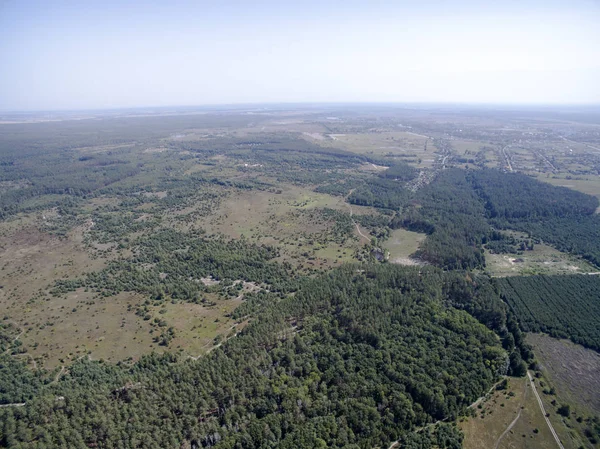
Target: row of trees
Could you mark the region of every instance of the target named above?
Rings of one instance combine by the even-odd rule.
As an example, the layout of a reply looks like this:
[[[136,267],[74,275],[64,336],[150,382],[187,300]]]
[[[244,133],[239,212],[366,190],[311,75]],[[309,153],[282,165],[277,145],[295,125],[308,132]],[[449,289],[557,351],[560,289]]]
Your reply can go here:
[[[598,324],[600,320],[600,277],[587,275],[569,275],[553,276],[539,275],[526,277],[510,277],[497,280],[503,300],[507,302],[513,310],[518,319],[523,330],[531,332],[544,332],[559,338],[569,338],[576,343],[600,351],[600,328]]]

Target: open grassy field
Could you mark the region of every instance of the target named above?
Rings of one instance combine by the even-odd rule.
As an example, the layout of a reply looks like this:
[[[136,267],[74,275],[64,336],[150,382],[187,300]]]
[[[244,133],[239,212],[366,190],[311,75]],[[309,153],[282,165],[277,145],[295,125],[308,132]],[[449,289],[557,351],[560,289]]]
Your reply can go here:
[[[0,305],[6,317],[23,331],[19,338],[28,352],[21,356],[40,367],[53,368],[87,354],[93,359],[120,360],[138,357],[145,353],[166,350],[153,339],[161,331],[151,324],[155,318],[166,321],[166,326],[173,326],[176,334],[169,347],[196,356],[210,349],[216,336],[226,338],[236,324],[227,317],[240,303],[241,298],[231,300],[214,293],[210,299],[211,306],[168,302],[161,309],[151,306],[151,320],[145,320],[136,314],[136,306],[144,300],[143,296],[127,293],[107,297],[81,290],[56,297],[47,293],[55,280],[79,278],[86,273],[100,270],[111,260],[131,253],[126,249],[117,249],[116,243],[83,242],[94,226],[90,219],[72,228],[65,237],[58,237],[45,230],[46,222],[57,215],[54,210],[25,215],[0,223],[0,267],[2,274]],[[264,191],[234,191],[209,215],[201,214],[193,224],[213,234],[223,234],[231,238],[243,237],[252,242],[273,245],[281,250],[280,261],[287,261],[303,269],[323,269],[353,260],[361,244],[355,228],[345,235],[332,235],[333,223],[320,217],[321,208],[331,208],[347,214],[348,208],[342,198],[316,193],[309,189],[295,186],[284,186],[280,193]],[[98,208],[115,207],[119,204],[109,198],[95,198],[81,210],[89,214]],[[193,212],[198,207],[192,206],[169,215],[163,222],[166,226],[182,227],[177,214]],[[370,208],[357,208],[357,213],[370,213]],[[135,232],[128,236],[133,239],[142,234]],[[139,206],[137,210],[146,211],[152,208]]]
[[[520,254],[493,254],[485,249],[486,267],[486,272],[492,276],[509,276],[543,274],[571,274],[597,272],[596,268],[583,259],[578,257],[561,252],[547,245],[541,243],[534,245],[534,249],[530,251],[524,251]]]
[[[215,337],[226,338],[236,326],[227,316],[241,303],[241,299],[228,299],[215,292],[207,305],[165,302],[163,309],[149,305],[150,319],[144,319],[135,312],[146,297],[128,292],[106,297],[97,292],[80,290],[58,296],[49,295],[49,291],[57,280],[80,279],[87,273],[100,271],[112,260],[129,257],[133,254],[128,244],[160,227],[187,231],[193,228],[205,230],[209,235],[222,235],[234,239],[243,238],[252,243],[274,245],[281,252],[277,262],[289,262],[306,274],[354,260],[363,243],[354,226],[346,231],[334,231],[336,221],[321,214],[322,209],[333,209],[349,216],[349,208],[342,198],[314,192],[311,187],[279,182],[257,170],[239,170],[245,164],[243,160],[221,154],[211,155],[199,161],[181,162],[177,157],[189,157],[189,152],[181,155],[158,144],[139,151],[143,158],[158,165],[150,170],[161,173],[164,164],[169,164],[169,170],[178,170],[184,183],[161,187],[160,175],[144,175],[127,181],[131,186],[126,196],[107,194],[99,195],[79,203],[74,215],[62,215],[59,208],[40,208],[36,202],[51,202],[61,196],[51,195],[24,203],[24,207],[36,207],[35,212],[16,215],[0,222],[0,265],[1,273],[0,306],[7,321],[15,324],[20,334],[19,338],[27,352],[19,356],[38,367],[55,368],[81,356],[115,361],[138,357],[149,352],[166,350],[154,338],[163,331],[155,325],[155,318],[176,331],[168,349],[183,351],[194,357],[213,347]],[[252,190],[205,183],[199,191],[183,190],[186,178],[195,175],[213,177],[231,182],[256,179],[277,184],[278,189]],[[115,151],[115,147],[95,146],[80,148],[81,158],[96,157],[106,151]],[[186,142],[196,142],[202,138],[192,132],[186,136]],[[355,213],[373,213],[373,209],[357,207]],[[149,228],[135,226],[150,222]]]
[[[194,357],[201,355],[212,349],[217,344],[215,339],[220,341],[229,337],[243,329],[246,323],[239,323],[227,316],[242,302],[242,297],[226,299],[219,295],[211,294],[205,294],[208,304],[173,303],[166,303],[159,307],[152,307],[151,314],[153,319],[165,320],[169,325],[174,327],[176,331],[175,335],[170,345],[171,350],[181,351],[185,354]]]
[[[98,304],[89,295],[75,294],[63,299],[54,298],[47,294],[47,289],[53,280],[82,274],[86,271],[100,269],[106,261],[91,256],[81,245],[81,227],[77,227],[64,239],[43,231],[44,216],[51,214],[35,214],[0,223],[1,230],[0,245],[4,250],[0,253],[0,265],[2,272],[2,288],[0,292],[0,307],[23,332],[20,338],[30,350],[32,357],[42,357],[50,366],[58,364],[60,358],[66,358],[86,350],[83,345],[99,348],[103,358],[114,341],[110,342],[97,333],[96,322],[102,323],[103,329],[100,334],[114,326],[118,327],[122,318],[128,325],[123,327],[122,332],[133,331],[134,314],[129,315],[126,310],[128,302],[127,298],[119,298],[120,306]],[[94,319],[98,315],[106,314],[114,319],[106,320],[104,316]]]
[[[558,447],[556,442],[545,420],[528,379],[524,378],[508,378],[508,384],[506,390],[495,390],[490,394],[477,406],[473,408],[476,416],[460,418],[459,425],[465,436],[463,447],[467,449],[535,449],[539,448],[554,449]],[[568,419],[562,417],[556,413],[556,406],[552,405],[551,400],[563,400],[559,391],[556,396],[549,397],[541,392],[547,385],[543,377],[534,379],[550,420],[563,445],[567,449],[590,448],[595,447],[582,435],[586,422],[580,423],[575,419],[575,415]]]
[[[243,237],[255,243],[274,245],[281,249],[282,255],[281,260],[293,263],[302,268],[316,268],[327,267],[352,260],[354,252],[361,246],[358,235],[355,229],[345,238],[336,238],[331,234],[333,223],[318,219],[319,209],[325,208],[334,209],[345,213],[349,210],[343,198],[318,193],[306,188],[288,185],[283,185],[279,194],[267,191],[238,192],[228,197],[214,215],[198,220],[196,224],[211,233],[221,233],[233,238]],[[369,213],[372,209],[356,207],[358,213]]]
[[[561,397],[576,405],[581,410],[600,415],[600,361],[600,354],[592,350],[587,349],[568,340],[559,340],[543,334],[527,334],[527,342],[533,346],[538,361],[542,372],[560,393]]]
[[[517,449],[521,448],[525,449],[534,448],[553,449],[558,447],[556,442],[545,421],[534,394],[527,380],[527,386],[528,394],[523,402],[521,415],[514,425],[504,436],[498,443],[498,449]],[[565,449],[577,449],[579,445],[566,436],[564,426],[559,427],[553,421],[553,425]]]
[[[599,416],[600,397],[599,390],[600,355],[592,350],[588,350],[567,340],[558,340],[542,334],[526,334],[527,342],[532,345],[540,370],[534,375],[534,381],[549,419],[566,449],[593,448],[599,446],[590,441],[586,436],[586,429],[590,428],[589,417]],[[465,435],[464,447],[467,449],[494,448],[518,449],[523,448],[556,448],[557,445],[545,421],[529,382],[524,378],[509,378],[508,389],[494,392],[475,408],[476,416],[461,419],[460,426]],[[557,411],[561,405],[570,405],[570,417],[561,416]]]
[[[410,132],[390,131],[375,131],[364,133],[333,133],[320,135],[320,139],[315,139],[314,135],[306,138],[314,140],[321,146],[330,146],[361,154],[371,154],[381,156],[389,156],[390,162],[396,159],[405,160],[420,168],[431,167],[435,159],[435,154],[437,150],[432,141],[428,136]]]
[[[390,236],[384,244],[384,248],[389,252],[389,262],[409,265],[417,262],[409,257],[416,252],[419,246],[427,236],[423,234],[402,229],[398,229],[391,232]]]
[[[21,333],[19,339],[28,351],[20,357],[37,366],[53,368],[88,354],[92,359],[121,360],[131,357],[135,359],[151,351],[161,352],[165,349],[153,341],[154,330],[152,323],[135,314],[136,307],[144,298],[134,293],[121,293],[115,296],[105,297],[81,290],[60,296],[49,295],[47,290],[55,279],[75,278],[86,272],[100,269],[115,255],[111,252],[101,257],[93,257],[94,252],[82,244],[83,226],[76,227],[66,238],[59,238],[40,230],[38,215],[3,222],[0,243],[4,249],[0,254],[0,265],[2,272],[2,288],[0,292],[0,305],[6,317],[17,326]],[[165,304],[166,314],[155,311],[156,316],[165,319],[177,329],[175,344],[191,354],[197,354],[218,335],[224,333],[231,325],[226,317],[240,302],[240,300],[226,300],[214,294],[214,306],[207,307],[189,304]]]
[[[462,418],[459,425],[465,436],[463,447],[467,449],[494,448],[506,429],[519,413],[525,401],[529,388],[524,378],[510,378],[506,390],[494,390],[477,406],[472,408],[476,416]]]

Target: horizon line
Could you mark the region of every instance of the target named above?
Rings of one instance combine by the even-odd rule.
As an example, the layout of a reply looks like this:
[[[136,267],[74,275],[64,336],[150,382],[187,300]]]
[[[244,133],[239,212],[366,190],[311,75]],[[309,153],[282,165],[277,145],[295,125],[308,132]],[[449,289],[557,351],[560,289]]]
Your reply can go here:
[[[505,102],[507,103],[489,102],[432,101],[304,101],[300,102],[285,101],[281,102],[245,102],[223,103],[155,105],[117,106],[103,107],[69,108],[45,109],[6,109],[0,108],[0,114],[67,113],[104,112],[112,112],[147,109],[217,109],[263,107],[283,107],[287,106],[304,107],[331,106],[441,106],[464,107],[484,107],[501,108],[514,107],[571,108],[577,107],[590,108],[600,108],[600,103],[543,103],[537,102],[523,103]]]

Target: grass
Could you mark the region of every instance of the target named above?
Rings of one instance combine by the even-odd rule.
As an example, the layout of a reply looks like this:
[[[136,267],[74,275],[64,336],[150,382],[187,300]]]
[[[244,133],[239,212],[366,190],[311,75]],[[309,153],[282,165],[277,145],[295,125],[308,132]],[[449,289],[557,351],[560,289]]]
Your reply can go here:
[[[584,411],[600,415],[600,374],[600,354],[592,350],[584,348],[568,340],[559,340],[543,334],[527,334],[527,342],[532,345],[543,373],[561,394],[562,397]]]
[[[135,314],[133,306],[139,302],[140,298],[133,294],[124,293],[100,300],[94,299],[92,294],[78,291],[61,298],[55,298],[44,302],[44,308],[31,307],[26,309],[21,324],[27,330],[21,339],[28,350],[28,354],[36,360],[38,366],[42,365],[47,368],[53,368],[87,354],[93,359],[103,359],[115,362],[130,357],[136,359],[151,349],[160,350],[151,340],[149,324]]]
[[[600,177],[596,176],[591,176],[571,177],[571,179],[566,178],[569,175],[547,176],[539,176],[536,178],[540,181],[546,182],[553,185],[566,187],[586,193],[595,196],[600,199]]]
[[[548,428],[528,380],[524,378],[508,378],[508,389],[500,391],[494,391],[475,409],[476,417],[461,418],[459,425],[465,436],[463,447],[469,449],[494,448],[498,443],[498,449],[525,449],[530,448],[553,449],[557,447],[553,436]],[[578,432],[568,428],[558,419],[553,406],[549,403],[544,405],[551,415],[551,421],[558,435],[566,449],[575,449],[581,446],[587,447]],[[511,429],[504,433],[518,415],[519,417]],[[538,392],[543,396],[538,385]],[[534,381],[539,383],[539,378]]]
[[[466,449],[494,448],[496,442],[504,431],[517,415],[524,400],[528,388],[524,378],[509,378],[508,386],[507,390],[500,391],[495,390],[477,407],[472,408],[476,413],[476,417],[470,417],[462,419],[459,425],[465,436],[463,447]]]
[[[300,267],[309,268],[327,267],[351,260],[355,251],[360,245],[357,239],[348,239],[343,243],[337,243],[327,236],[331,226],[326,223],[319,223],[310,218],[310,212],[319,208],[333,208],[347,213],[348,209],[342,198],[316,193],[306,188],[283,184],[281,193],[262,191],[242,191],[231,194],[221,205],[211,218],[198,220],[197,225],[204,228],[210,233],[221,233],[232,238],[239,238],[243,236],[254,243],[274,245],[280,248],[283,259]],[[313,242],[325,240],[322,245]]]
[[[419,246],[427,236],[424,234],[410,231],[403,229],[397,229],[392,232],[389,238],[383,245],[385,250],[389,251],[389,261],[393,263],[406,264],[413,253],[416,252]]]
[[[475,153],[477,153],[485,143],[479,141],[458,139],[453,139],[451,143],[456,153],[462,156],[468,156],[467,158],[474,157]]]
[[[421,161],[413,164],[419,167],[430,167],[433,162],[436,149],[431,141],[428,137],[408,132],[369,132],[365,133],[326,134],[327,139],[323,140],[315,140],[310,137],[306,137],[319,145],[326,146],[331,146],[361,154],[371,154],[380,156],[389,155],[392,162],[395,157],[405,158],[409,160],[417,159]],[[427,151],[425,151],[425,144],[427,141]]]
[[[521,416],[514,426],[500,442],[498,449],[512,449],[529,448],[552,449],[558,448],[556,442],[545,421],[534,394],[528,382],[528,393],[523,405]],[[574,445],[571,440],[566,438],[563,430],[554,425],[554,428],[566,449],[575,449],[579,446]]]
[[[595,272],[598,270],[583,259],[559,251],[545,244],[535,244],[533,250],[529,251],[523,251],[522,254],[493,254],[485,249],[486,267],[486,272],[493,276],[501,277],[506,276],[528,275],[539,274],[571,274]]]
[[[214,338],[219,335],[225,339],[231,331],[240,331],[245,325],[241,323],[237,323],[227,316],[241,304],[242,298],[226,299],[214,294],[205,294],[204,297],[209,301],[211,305],[185,303],[166,303],[160,307],[154,307],[151,314],[153,318],[164,319],[168,324],[176,329],[176,334],[169,346],[170,350],[182,350],[185,354],[195,357],[209,351],[214,345]],[[160,332],[156,328],[155,333]]]
[[[78,278],[89,272],[101,270],[112,258],[131,255],[130,249],[117,250],[117,243],[85,245],[84,237],[91,230],[90,214],[99,209],[119,207],[120,200],[106,196],[84,202],[82,224],[72,227],[65,238],[59,238],[45,231],[50,221],[61,221],[60,216],[51,208],[0,222],[0,268],[1,272],[0,307],[8,318],[24,331],[20,338],[28,352],[22,358],[35,361],[37,367],[54,368],[89,353],[92,359],[115,361],[131,358],[136,359],[144,353],[166,350],[152,339],[162,331],[152,324],[154,318],[164,319],[176,331],[168,349],[182,351],[192,357],[210,350],[216,336],[227,337],[235,323],[226,317],[242,302],[213,295],[210,300],[213,306],[167,302],[163,311],[151,305],[151,320],[147,321],[135,314],[138,305],[147,299],[139,295],[125,293],[106,298],[82,290],[59,297],[53,297],[47,293],[55,280]],[[312,214],[316,209],[327,207],[349,212],[342,198],[316,193],[309,189],[290,185],[282,185],[281,193],[232,189],[208,215],[199,214],[193,223],[186,224],[177,219],[181,211],[166,211],[162,225],[185,229],[193,225],[206,230],[210,234],[222,233],[231,238],[244,237],[253,242],[270,244],[281,248],[280,261],[288,261],[306,273],[351,261],[360,245],[358,239],[350,236],[343,241],[334,240],[331,233],[332,223],[314,221]],[[204,205],[196,202],[182,212],[192,212]],[[128,234],[131,241],[143,233]],[[139,205],[148,209],[149,216],[151,202]]]
[[[534,380],[548,416],[564,447],[570,449],[594,447],[584,435],[586,424],[585,419],[590,416],[598,415],[600,404],[600,380],[597,374],[600,370],[600,354],[565,340],[558,340],[542,334],[527,334],[526,339],[533,347],[536,358],[541,369],[535,376]],[[525,378],[509,378],[507,391],[495,391],[476,408],[476,416],[461,419],[460,426],[465,435],[464,449],[494,448],[498,439],[521,410],[521,414],[515,425],[499,442],[498,448],[524,449],[529,448],[557,448],[556,443],[545,421],[534,394]],[[558,406],[565,404],[571,405],[571,417],[565,418],[557,413]]]

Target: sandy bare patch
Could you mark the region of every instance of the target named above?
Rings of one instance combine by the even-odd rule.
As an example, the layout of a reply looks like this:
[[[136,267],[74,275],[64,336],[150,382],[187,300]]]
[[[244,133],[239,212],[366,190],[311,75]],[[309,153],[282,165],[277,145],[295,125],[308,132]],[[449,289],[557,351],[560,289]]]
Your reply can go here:
[[[143,153],[161,153],[167,150],[167,148],[161,147],[157,147],[153,148],[148,148],[143,151]]]
[[[420,260],[402,257],[391,259],[390,258],[390,262],[396,264],[408,266],[417,266],[424,265],[424,262],[420,261]]]
[[[200,281],[206,286],[210,286],[217,285],[221,282],[218,280],[216,280],[211,277],[207,277],[205,278],[201,278]]]
[[[325,137],[320,133],[303,132],[303,134],[313,139],[321,141],[325,139]]]
[[[157,192],[144,192],[144,194],[143,194],[145,197],[162,199],[166,197],[167,196],[167,192],[165,191],[161,191]]]

